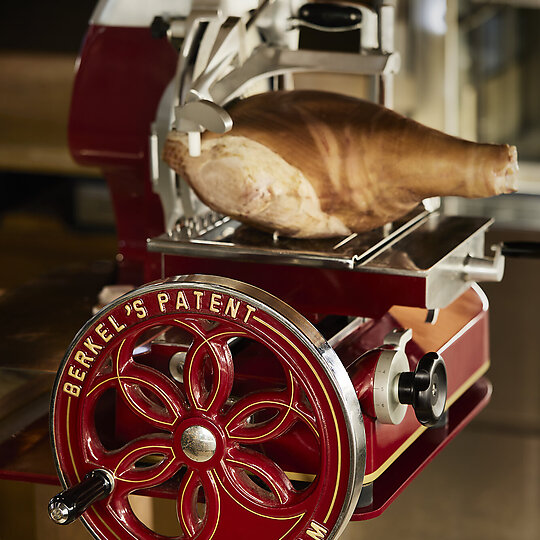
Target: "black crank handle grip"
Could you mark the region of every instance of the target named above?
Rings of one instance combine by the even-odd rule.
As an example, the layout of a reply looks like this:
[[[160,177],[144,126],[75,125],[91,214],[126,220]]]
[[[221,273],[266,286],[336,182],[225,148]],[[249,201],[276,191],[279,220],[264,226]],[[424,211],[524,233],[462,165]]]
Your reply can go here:
[[[521,258],[540,258],[540,242],[511,241],[502,243],[501,248],[501,254],[506,257]]]
[[[72,522],[79,517],[95,502],[104,498],[112,492],[114,480],[108,472],[97,469],[87,474],[85,478],[79,483],[65,490],[52,498],[49,504],[49,515],[54,522],[58,524],[66,525]]]

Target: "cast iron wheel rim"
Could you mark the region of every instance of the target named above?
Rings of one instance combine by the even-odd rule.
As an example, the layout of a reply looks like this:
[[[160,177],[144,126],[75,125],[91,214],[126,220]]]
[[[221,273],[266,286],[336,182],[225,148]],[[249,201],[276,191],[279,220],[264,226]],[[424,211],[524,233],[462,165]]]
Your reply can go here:
[[[131,511],[128,494],[162,485],[183,471],[178,489],[177,506],[181,531],[174,538],[215,538],[240,537],[243,529],[251,538],[255,527],[260,538],[297,538],[311,529],[325,539],[338,538],[353,513],[361,488],[365,464],[365,437],[360,408],[352,383],[338,358],[313,326],[282,301],[252,286],[226,278],[194,275],[172,278],[140,287],[108,305],[85,325],[73,341],[61,365],[54,386],[51,405],[51,430],[55,461],[62,483],[66,487],[78,482],[89,471],[99,467],[109,470],[115,477],[115,488],[110,496],[89,509],[81,518],[95,538],[170,538],[150,531]],[[225,406],[235,383],[234,360],[229,345],[230,338],[247,338],[268,348],[281,362],[287,387],[271,393],[242,395],[235,404]],[[320,455],[319,468],[306,490],[294,487],[278,464],[250,448],[254,437],[263,445],[285,434],[300,423],[316,434]],[[186,355],[183,386],[151,366],[140,365],[133,348],[145,331],[163,326],[184,329],[193,339]],[[106,448],[95,426],[95,406],[110,387],[135,416],[145,419],[155,431],[138,437],[115,449]],[[215,448],[201,463],[189,458],[181,438],[192,425],[210,432]],[[254,427],[248,424],[258,413],[261,401],[277,411],[276,416]],[[202,519],[193,514],[200,488],[204,492],[205,512]],[[137,467],[137,462],[150,455],[160,455],[161,462],[149,467]],[[210,357],[210,388],[201,388],[200,378]],[[223,518],[233,513],[236,530]],[[262,478],[264,489],[251,485]]]

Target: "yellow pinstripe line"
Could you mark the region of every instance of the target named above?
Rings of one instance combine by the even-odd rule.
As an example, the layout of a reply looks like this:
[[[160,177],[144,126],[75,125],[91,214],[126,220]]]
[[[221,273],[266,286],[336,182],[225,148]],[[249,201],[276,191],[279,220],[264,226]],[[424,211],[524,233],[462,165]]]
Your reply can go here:
[[[304,517],[305,513],[304,513],[300,515],[299,516],[297,520],[285,534],[281,536],[279,540],[283,540],[284,538],[288,536],[289,533],[293,530],[303,517]],[[295,515],[294,517],[296,517]]]
[[[135,377],[125,376],[120,376],[119,369],[119,358],[122,348],[126,341],[125,338],[120,345],[118,350],[116,362],[116,379],[117,379],[121,390],[126,400],[131,403],[133,402],[126,393],[122,385],[122,381],[131,380],[143,385],[148,384],[146,380]],[[135,407],[138,412],[143,416],[154,422],[168,426],[173,426],[178,417],[171,402],[166,394],[158,387],[151,386],[153,390],[157,391],[164,400],[175,418],[172,422],[168,422],[154,419],[146,414],[142,410]],[[101,385],[112,379],[107,379],[90,391],[87,396]]]
[[[221,512],[221,501],[219,491],[219,489],[216,489],[216,492],[218,500],[218,514],[215,527],[209,539],[209,540],[213,540],[212,539],[217,529],[220,520]],[[215,472],[214,468],[208,472],[212,477]]]
[[[231,463],[235,463],[241,466],[252,470],[262,475],[269,483],[273,485],[276,492],[276,494],[279,499],[280,503],[284,503],[275,483],[272,478],[267,475],[264,470],[259,467],[251,465],[246,464],[236,460],[230,459],[225,460]]]
[[[154,422],[168,426],[173,426],[177,419],[177,416],[168,397],[161,391],[158,387],[152,386],[152,390],[157,390],[164,399],[169,406],[175,418],[172,422],[168,422],[163,420],[158,420],[151,417],[147,415],[140,409],[136,408],[142,415]],[[87,395],[88,396],[95,390],[100,386],[112,380],[119,380],[123,382],[128,381],[133,381],[138,383],[142,385],[148,385],[148,381],[137,377],[127,376],[113,376],[108,379],[100,383],[90,391]],[[123,392],[127,399],[130,403],[134,402]]]
[[[66,434],[69,452],[74,471],[78,482],[82,481],[81,480],[80,476],[77,469],[75,462],[71,445],[70,426],[69,427],[70,415],[71,401],[71,397],[68,397],[67,409],[66,414]]]
[[[205,338],[204,333],[200,332],[198,328],[194,326],[184,322],[177,319],[174,319],[175,322],[191,330],[197,334],[203,339]],[[194,404],[196,409],[198,409],[195,398],[192,391],[191,386],[191,382],[188,385],[188,391],[190,395],[192,403]],[[189,367],[188,377],[188,381],[190,381],[192,362]]]
[[[92,508],[92,509],[97,517],[105,526],[108,530],[108,531],[112,533],[117,540],[122,540],[109,526],[93,507]]]
[[[114,477],[124,482],[133,483],[148,482],[153,480],[164,474],[165,471],[171,466],[173,462],[176,458],[173,448],[168,446],[146,446],[144,447],[136,448],[130,452],[119,462],[114,471]],[[120,466],[128,457],[134,453],[146,449],[153,449],[151,450],[160,449],[165,449],[170,450],[172,454],[172,458],[164,469],[153,477],[149,479],[139,480],[128,480],[120,478],[116,474]]]
[[[263,437],[264,435],[257,437],[242,437],[230,435],[228,429],[227,429],[231,422],[245,411],[251,407],[257,405],[278,405],[284,408],[294,411],[306,421],[310,426],[317,438],[321,437],[313,423],[309,418],[309,417],[299,410],[295,408],[277,401],[265,400],[267,401],[260,401],[251,405],[245,407],[241,410],[229,421],[225,427],[225,430],[229,438],[238,439],[242,439],[251,440]]]
[[[209,338],[205,338],[204,334],[195,327],[177,319],[174,319],[175,322],[192,330],[198,334],[203,340],[195,350],[192,356],[194,357],[203,346],[210,343],[213,339],[227,335],[238,335],[236,336],[247,335],[244,333],[239,333],[235,331],[230,331],[217,334]],[[196,409],[205,412],[209,410],[215,401],[217,395],[217,391],[215,392],[211,402],[206,408],[199,407],[196,403],[195,398],[191,389],[191,385],[190,383],[188,390]],[[210,346],[210,350],[217,364],[219,364],[219,360],[214,350]],[[219,368],[218,371],[218,380],[216,389],[220,387],[221,381],[221,376]],[[188,371],[188,380],[191,380],[191,375],[192,363],[190,363]]]
[[[90,396],[91,394],[101,386],[112,380],[116,380],[118,376],[114,376],[114,375],[103,381],[90,390],[86,395],[86,397]]]
[[[220,520],[221,514],[221,502],[219,492],[216,488],[216,492],[218,500],[218,514],[215,526],[209,538],[211,540],[216,532]],[[181,509],[183,506],[183,501],[187,487],[193,475],[193,471],[191,471],[190,475],[182,492],[180,503]],[[188,527],[185,521],[183,511],[182,513],[182,521],[184,525],[185,533],[189,535]],[[214,468],[209,471],[210,476],[212,476],[214,472]],[[208,502],[204,503],[208,505]]]
[[[185,494],[185,492],[191,479],[193,475],[193,471],[191,471],[189,477],[186,482],[186,483],[182,492],[180,503],[180,508],[183,508],[183,502]],[[181,518],[182,516],[182,521],[184,525],[184,530],[187,535],[189,533],[187,525],[185,521],[184,514],[182,511]]]
[[[268,519],[284,521],[293,519],[298,518],[302,518],[305,514],[305,512],[301,514],[296,515],[287,517],[283,517],[269,516],[256,512],[250,509],[244,505],[234,498],[224,486],[220,479],[215,472],[215,470],[211,471],[211,472],[215,477],[217,481],[222,488],[233,501],[247,511],[255,515]]]
[[[197,354],[201,347],[205,345],[210,343],[213,339],[227,335],[246,335],[244,334],[239,334],[236,332],[229,331],[214,335],[210,338],[207,338],[198,346],[193,355],[194,356]],[[198,410],[207,411],[211,408],[216,398],[217,394],[217,390],[220,386],[221,382],[221,374],[218,368],[218,379],[216,389],[214,396],[211,401],[209,405],[205,408],[196,407]],[[214,350],[210,347],[213,356],[217,364],[219,364],[219,360],[217,355]],[[188,374],[188,381],[191,377],[191,373],[192,363],[190,363]]]
[[[286,413],[279,424],[272,429],[271,431],[266,434],[254,437],[242,437],[242,439],[251,440],[256,440],[267,436],[276,431],[285,421],[290,412],[293,408],[292,403],[294,399],[294,391],[292,387],[293,385],[292,373],[289,370],[289,374],[291,381],[291,396],[289,406],[288,404]],[[227,427],[233,419],[237,417],[239,413],[224,427],[228,435]],[[234,439],[240,437],[229,436]],[[266,401],[261,403],[267,403]]]

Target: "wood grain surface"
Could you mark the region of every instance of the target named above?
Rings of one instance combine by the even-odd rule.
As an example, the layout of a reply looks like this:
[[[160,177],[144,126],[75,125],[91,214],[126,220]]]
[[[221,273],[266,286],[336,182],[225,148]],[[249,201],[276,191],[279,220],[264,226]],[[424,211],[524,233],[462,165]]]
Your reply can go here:
[[[98,175],[98,171],[78,166],[72,159],[69,153],[67,139],[68,115],[75,69],[76,54],[2,52],[0,56],[0,170],[46,173],[74,174],[87,176]]]

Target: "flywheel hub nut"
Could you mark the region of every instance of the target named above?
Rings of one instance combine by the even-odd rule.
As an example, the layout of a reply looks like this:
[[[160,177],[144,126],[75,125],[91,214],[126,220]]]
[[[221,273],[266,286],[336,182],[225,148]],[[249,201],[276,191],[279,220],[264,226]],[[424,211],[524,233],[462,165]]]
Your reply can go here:
[[[205,462],[211,459],[215,454],[217,446],[216,438],[208,428],[198,425],[189,426],[182,434],[181,439],[181,446],[185,455],[192,460],[198,462]]]

